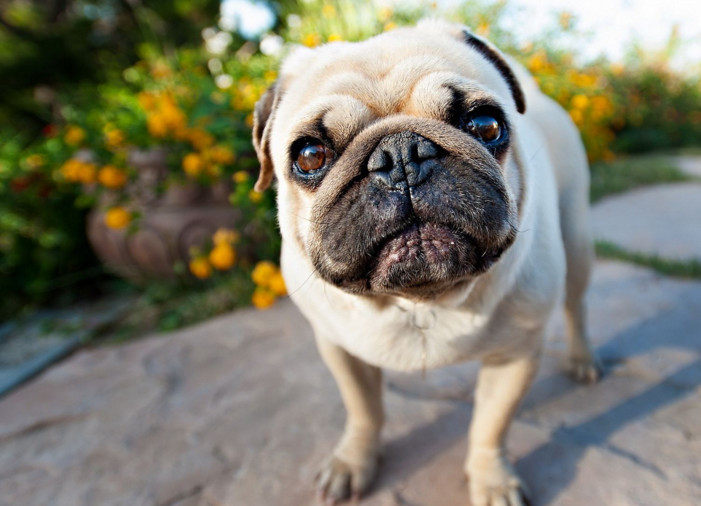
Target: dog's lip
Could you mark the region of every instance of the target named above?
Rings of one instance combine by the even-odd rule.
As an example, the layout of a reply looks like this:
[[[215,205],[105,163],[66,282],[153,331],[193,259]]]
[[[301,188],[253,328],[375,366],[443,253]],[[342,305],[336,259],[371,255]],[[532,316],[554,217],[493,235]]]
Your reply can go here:
[[[452,254],[452,250],[459,244],[464,245],[470,242],[470,238],[467,233],[457,232],[449,227],[434,223],[412,222],[386,239],[380,247],[376,256],[378,260],[374,271],[381,271],[388,270],[392,265],[409,261],[416,255],[424,255],[429,262],[438,262],[447,260]]]

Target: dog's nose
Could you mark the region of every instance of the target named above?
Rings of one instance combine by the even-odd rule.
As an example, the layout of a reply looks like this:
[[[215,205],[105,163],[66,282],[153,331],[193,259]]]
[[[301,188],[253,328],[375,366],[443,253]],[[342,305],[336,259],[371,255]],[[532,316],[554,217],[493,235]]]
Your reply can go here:
[[[395,190],[401,190],[419,185],[429,177],[437,163],[436,159],[439,154],[439,148],[431,141],[413,132],[405,131],[387,136],[382,139],[368,159],[367,167],[374,182],[379,186]]]

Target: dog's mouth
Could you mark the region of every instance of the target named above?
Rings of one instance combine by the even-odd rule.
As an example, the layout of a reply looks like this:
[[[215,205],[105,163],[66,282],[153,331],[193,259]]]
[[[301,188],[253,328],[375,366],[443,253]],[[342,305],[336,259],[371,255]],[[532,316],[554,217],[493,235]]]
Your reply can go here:
[[[378,249],[368,283],[371,291],[381,293],[394,293],[424,298],[449,289],[470,277],[485,271],[498,260],[507,245],[491,248],[480,248],[479,243],[469,234],[440,224],[419,222],[411,224],[389,237]]]

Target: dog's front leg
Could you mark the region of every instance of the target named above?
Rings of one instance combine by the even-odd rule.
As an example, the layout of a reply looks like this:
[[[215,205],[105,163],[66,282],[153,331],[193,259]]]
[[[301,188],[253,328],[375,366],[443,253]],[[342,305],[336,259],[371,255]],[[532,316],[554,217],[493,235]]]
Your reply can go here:
[[[351,496],[357,497],[368,488],[377,471],[381,427],[383,422],[382,393],[382,377],[380,368],[372,366],[353,356],[340,347],[323,338],[317,337],[317,344],[322,357],[335,379],[347,411],[347,418],[344,433],[331,456],[323,466],[316,480],[317,490],[321,497],[331,503],[349,498]]]
[[[521,506],[528,504],[523,485],[507,459],[504,445],[506,433],[519,403],[529,388],[538,366],[538,357],[526,357],[504,362],[485,361],[479,374],[475,398],[475,408],[469,434],[469,446],[465,469],[469,479],[469,487],[472,506]]]

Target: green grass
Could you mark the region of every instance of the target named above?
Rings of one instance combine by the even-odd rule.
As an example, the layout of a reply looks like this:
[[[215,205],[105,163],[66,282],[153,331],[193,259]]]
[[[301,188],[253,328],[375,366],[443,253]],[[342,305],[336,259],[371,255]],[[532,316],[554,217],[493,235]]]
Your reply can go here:
[[[607,241],[595,241],[596,252],[599,257],[623,261],[650,268],[661,274],[674,277],[701,279],[701,262],[694,260],[671,260],[662,258],[656,255],[653,255],[631,252],[612,243]]]
[[[624,192],[639,187],[653,184],[679,182],[697,180],[697,179],[684,173],[668,158],[661,156],[648,155],[637,157],[623,158],[610,162],[598,162],[591,165],[591,180],[590,197],[592,202],[596,202],[605,196]]]

